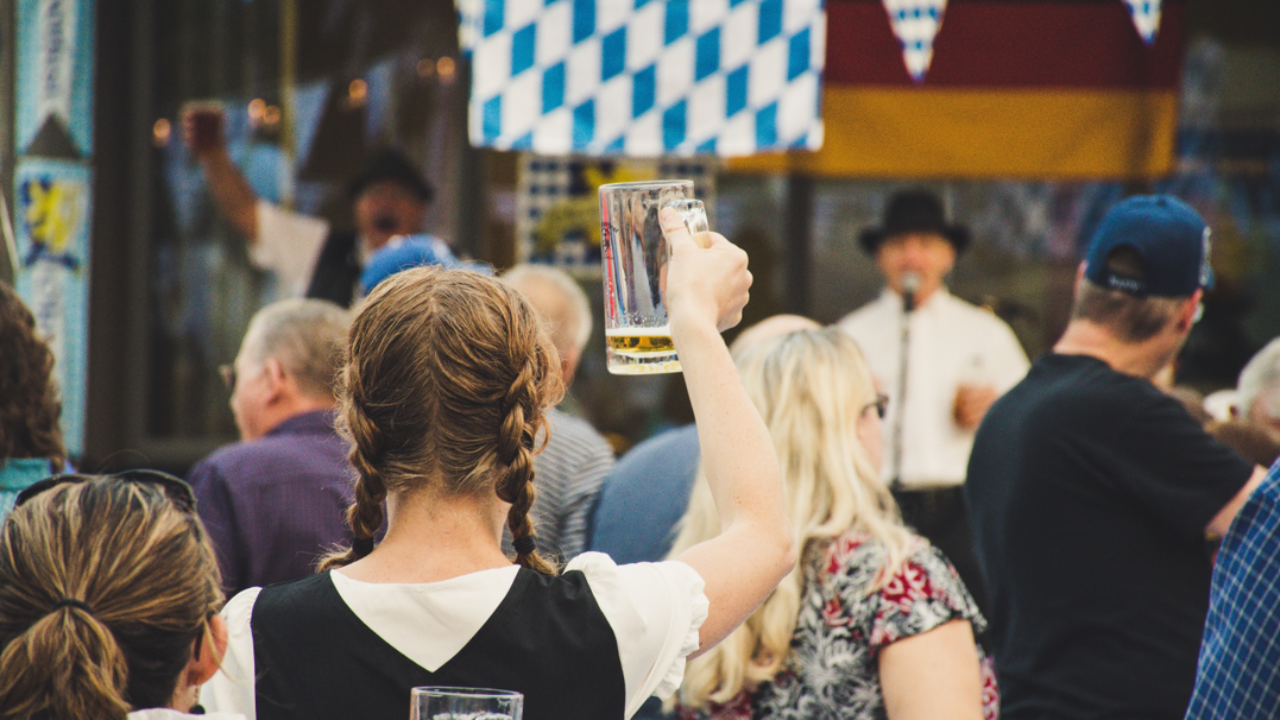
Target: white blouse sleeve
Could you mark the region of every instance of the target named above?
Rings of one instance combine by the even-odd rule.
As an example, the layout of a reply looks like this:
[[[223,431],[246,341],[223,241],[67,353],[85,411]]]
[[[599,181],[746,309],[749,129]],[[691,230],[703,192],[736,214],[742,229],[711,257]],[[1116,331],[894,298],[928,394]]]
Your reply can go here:
[[[254,587],[240,592],[223,608],[221,614],[228,627],[228,645],[219,670],[201,689],[200,704],[209,712],[241,713],[248,720],[256,720],[255,699],[255,669],[253,639],[250,623],[253,607],[261,588]]]
[[[691,566],[677,561],[617,565],[604,553],[591,552],[580,555],[568,564],[566,571],[581,570],[586,577],[596,601],[613,631],[617,641],[626,687],[625,717],[630,718],[650,695],[668,698],[679,686],[683,678],[686,657],[698,649],[700,627],[707,617],[709,602],[704,592],[705,582]]]
[[[323,244],[329,233],[330,225],[325,220],[294,213],[260,199],[256,204],[257,241],[249,246],[249,258],[256,267],[272,271],[284,296],[302,296],[312,275]]]

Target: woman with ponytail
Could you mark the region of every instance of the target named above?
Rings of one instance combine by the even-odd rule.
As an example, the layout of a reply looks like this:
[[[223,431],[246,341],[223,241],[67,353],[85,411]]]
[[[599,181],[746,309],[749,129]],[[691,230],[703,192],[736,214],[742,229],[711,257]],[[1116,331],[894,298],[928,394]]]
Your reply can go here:
[[[18,495],[14,510],[0,530],[0,720],[162,720],[191,717],[199,686],[215,672],[226,643],[226,626],[216,612],[224,602],[215,554],[196,515],[190,489],[179,479],[146,470],[111,476],[64,475],[37,482]],[[215,714],[203,716],[231,720],[239,715]]]
[[[724,532],[669,562],[618,566],[602,554],[581,554],[560,573],[537,555],[528,512],[534,498],[533,456],[545,413],[563,394],[557,353],[533,309],[509,286],[474,273],[427,268],[404,271],[379,284],[360,309],[350,330],[340,425],[352,442],[351,460],[358,474],[350,520],[354,544],[326,559],[319,574],[301,582],[242,592],[224,610],[232,638],[222,670],[203,692],[206,707],[234,710],[261,720],[362,718],[404,720],[414,685],[502,688],[525,694],[525,720],[626,720],[651,694],[669,695],[680,681],[686,658],[718,642],[746,617],[792,567],[791,533],[782,505],[780,476],[765,426],[738,381],[719,330],[738,322],[751,280],[744,252],[712,233],[695,242],[674,210],[661,217],[673,254],[665,280],[670,322],[699,424],[702,449]],[[500,550],[504,525],[510,528],[517,554],[513,561]],[[375,534],[385,523],[385,537],[374,547]]]
[[[902,525],[895,502],[880,477],[882,402],[856,342],[836,328],[795,332],[752,345],[737,358],[742,380],[769,428],[784,473],[785,503],[794,529],[798,566],[756,611],[720,645],[688,664],[677,702],[682,720],[733,720],[765,717],[786,720],[841,718],[856,720],[975,720],[995,714],[997,697],[989,666],[984,668],[973,635],[985,625],[972,598],[942,553]],[[677,554],[717,534],[719,525],[709,484],[699,477],[673,550]]]

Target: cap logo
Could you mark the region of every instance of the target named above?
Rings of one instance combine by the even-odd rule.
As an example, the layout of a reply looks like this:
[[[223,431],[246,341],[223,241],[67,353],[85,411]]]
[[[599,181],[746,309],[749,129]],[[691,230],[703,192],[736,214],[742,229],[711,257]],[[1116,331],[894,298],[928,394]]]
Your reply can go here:
[[[1107,285],[1112,289],[1122,291],[1131,294],[1142,294],[1145,289],[1145,283],[1138,279],[1123,277],[1112,274],[1107,274]]]

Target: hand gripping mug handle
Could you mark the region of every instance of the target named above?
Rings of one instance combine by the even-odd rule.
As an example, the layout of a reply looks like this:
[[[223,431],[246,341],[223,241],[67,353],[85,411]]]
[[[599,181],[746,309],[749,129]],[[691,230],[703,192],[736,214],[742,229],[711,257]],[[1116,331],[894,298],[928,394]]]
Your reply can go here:
[[[691,199],[682,199],[669,202],[664,206],[674,208],[680,213],[688,230],[695,241],[704,248],[709,246],[709,239],[703,235],[709,231],[709,225],[704,204],[701,200]]]

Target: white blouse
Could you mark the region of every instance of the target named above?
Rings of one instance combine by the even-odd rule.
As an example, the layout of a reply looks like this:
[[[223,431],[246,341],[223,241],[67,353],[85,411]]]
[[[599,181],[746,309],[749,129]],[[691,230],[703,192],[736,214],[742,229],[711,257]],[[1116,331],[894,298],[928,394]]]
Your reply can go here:
[[[686,657],[699,647],[698,633],[709,612],[702,579],[691,566],[677,561],[616,565],[606,554],[591,552],[577,556],[564,571],[582,570],[601,611],[615,633],[625,682],[627,719],[633,715],[651,694],[665,699],[674,692],[682,680]],[[330,576],[341,598],[362,622],[396,650],[432,673],[456,654],[474,637],[506,596],[519,570],[514,564],[431,583],[405,584],[367,583],[350,578],[336,570]],[[249,720],[255,720],[254,655],[250,618],[260,588],[251,588],[236,595],[221,612],[229,628],[229,645],[220,670],[202,689],[201,703],[207,710],[242,713]]]

